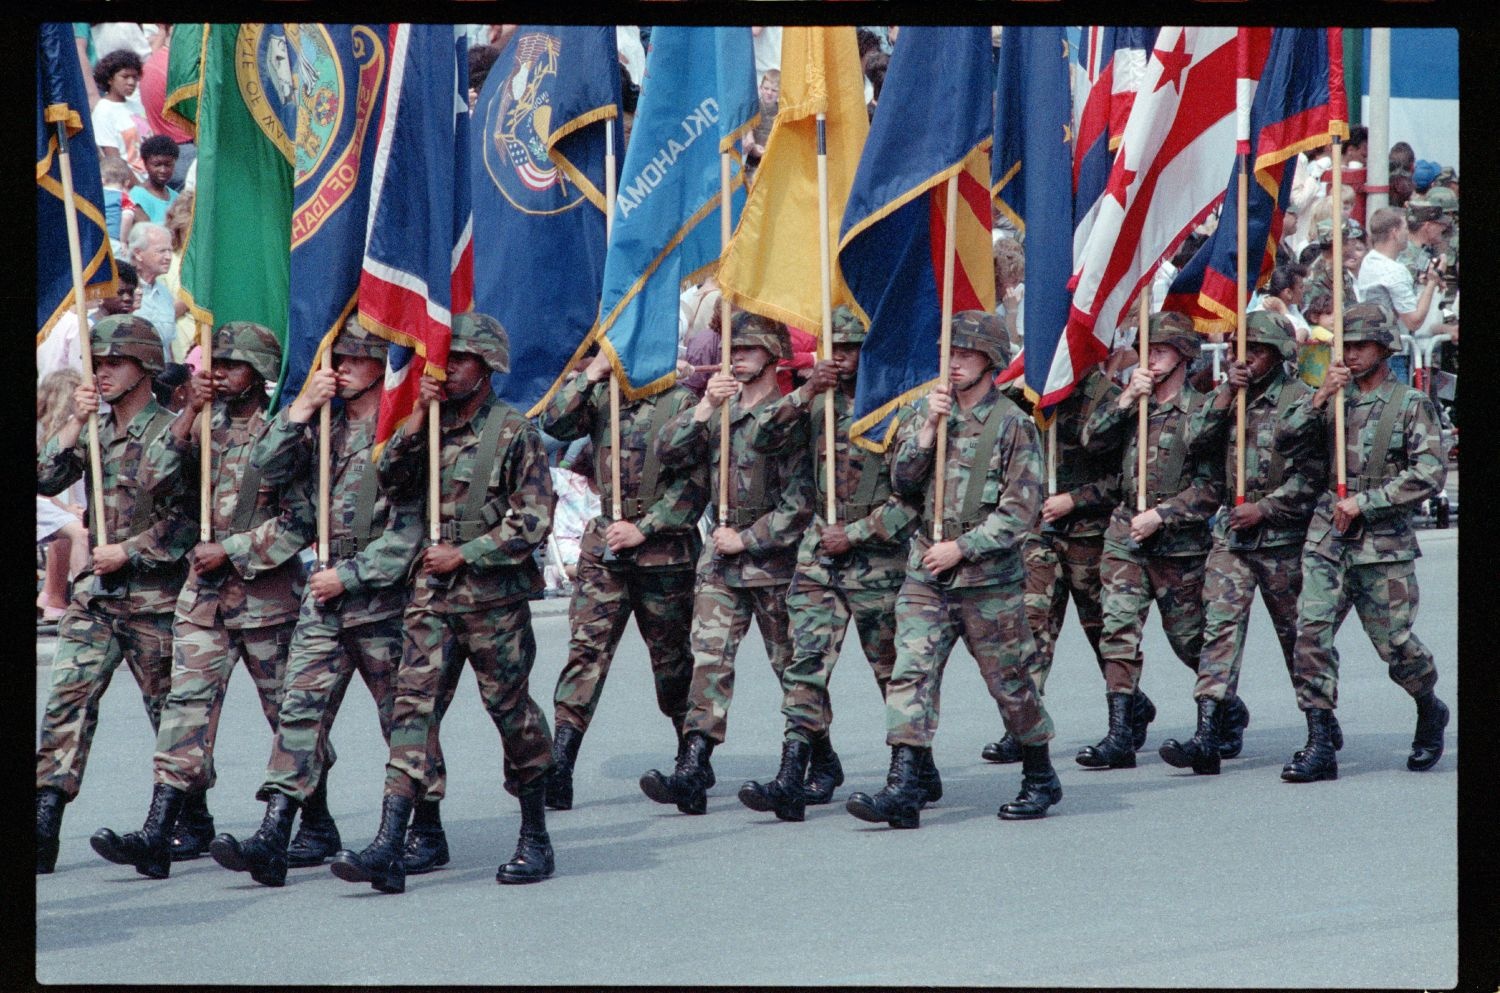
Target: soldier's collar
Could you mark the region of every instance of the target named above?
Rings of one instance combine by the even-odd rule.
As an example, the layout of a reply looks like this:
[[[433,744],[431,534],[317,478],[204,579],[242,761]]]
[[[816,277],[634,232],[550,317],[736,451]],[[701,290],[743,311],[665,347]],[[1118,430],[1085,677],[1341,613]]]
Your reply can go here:
[[[140,438],[154,417],[165,409],[157,401],[153,395],[148,395],[148,400],[125,427],[126,433],[132,437]]]

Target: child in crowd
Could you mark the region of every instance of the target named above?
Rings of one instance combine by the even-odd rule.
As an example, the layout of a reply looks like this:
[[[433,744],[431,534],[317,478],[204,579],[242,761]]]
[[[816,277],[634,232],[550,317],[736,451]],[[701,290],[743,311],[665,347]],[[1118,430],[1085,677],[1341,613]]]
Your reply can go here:
[[[135,218],[134,204],[128,191],[137,182],[134,173],[124,161],[117,157],[105,157],[101,162],[105,219],[115,258],[124,258],[124,247]]]
[[[1333,312],[1331,296],[1322,291],[1307,294],[1302,310],[1307,324],[1306,340],[1299,342],[1298,375],[1309,386],[1315,388],[1321,386],[1331,361],[1333,333],[1323,325],[1332,322]]]
[[[93,77],[101,96],[91,115],[95,141],[102,158],[122,158],[140,180],[146,176],[141,154],[141,142],[153,133],[146,121],[131,110],[126,101],[135,93],[142,70],[141,59],[131,50],[117,50],[102,56],[93,68]]]
[[[178,145],[166,135],[154,135],[141,142],[141,155],[146,175],[145,182],[130,188],[130,196],[137,212],[145,219],[156,224],[165,225],[168,210],[179,194],[167,185],[173,174],[179,155]]]

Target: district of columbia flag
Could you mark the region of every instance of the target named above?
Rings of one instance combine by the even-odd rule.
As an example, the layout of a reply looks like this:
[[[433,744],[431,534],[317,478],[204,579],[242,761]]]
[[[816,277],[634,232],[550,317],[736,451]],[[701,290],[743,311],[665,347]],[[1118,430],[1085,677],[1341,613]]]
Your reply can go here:
[[[1072,68],[1072,79],[1075,132],[1073,171],[1074,209],[1074,260],[1080,258],[1107,184],[1111,167],[1159,30],[1154,27],[1093,26],[1083,28]]]

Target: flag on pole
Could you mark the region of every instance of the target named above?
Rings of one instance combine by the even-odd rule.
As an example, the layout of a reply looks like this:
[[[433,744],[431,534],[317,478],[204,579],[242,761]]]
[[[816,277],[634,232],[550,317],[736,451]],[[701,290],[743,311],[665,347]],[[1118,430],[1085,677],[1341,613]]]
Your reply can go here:
[[[1081,350],[1071,357],[1076,368],[1090,365],[1106,356],[1114,331],[1163,258],[1224,198],[1224,187],[1212,177],[1234,152],[1237,29],[1216,27],[1162,28],[1114,161],[1105,193],[1073,278],[1074,295],[1066,333],[1070,346]],[[1264,62],[1265,46],[1257,53]]]
[[[1250,64],[1257,33],[1270,33],[1272,29],[1240,28],[1247,57],[1241,67],[1242,91],[1248,112],[1240,151],[1252,158],[1253,179],[1247,185],[1248,292],[1268,279],[1274,269],[1277,243],[1284,212],[1288,206],[1293,178],[1291,166],[1299,152],[1325,144],[1335,135],[1348,137],[1347,111],[1342,74],[1342,32],[1336,28],[1276,28],[1271,36],[1263,68]],[[1222,222],[1173,281],[1165,306],[1191,316],[1199,332],[1209,333],[1234,330],[1237,325],[1237,234],[1235,225]],[[1237,156],[1230,170],[1225,204],[1236,199],[1241,165]],[[1252,74],[1259,70],[1258,86]]]
[[[1073,70],[1075,136],[1073,170],[1074,210],[1074,256],[1079,259],[1106,187],[1111,167],[1159,30],[1154,27],[1095,26],[1083,28]]]
[[[832,248],[869,126],[863,91],[863,74],[854,27],[787,27],[783,31],[779,109],[754,183],[717,277],[724,293],[733,304],[819,335],[822,329],[819,237]],[[819,233],[818,152],[816,114],[825,115],[829,229]],[[852,300],[835,260],[831,258],[831,307],[848,304]]]
[[[359,319],[366,328],[392,341],[376,434],[377,453],[416,407],[422,373],[445,379],[453,315],[472,308],[473,263],[468,154],[467,47],[463,30],[452,25],[396,24],[390,28],[390,68],[373,169],[363,265],[359,288]]]
[[[116,275],[103,208],[103,196],[98,155],[90,123],[89,105],[70,22],[38,25],[36,171],[37,193],[37,344],[41,345],[58,319],[75,308],[70,248],[60,167],[57,125],[62,122],[67,133],[86,300],[93,304],[114,292]]]
[[[946,218],[946,182],[952,174],[959,176],[953,311],[995,310],[991,231],[990,166],[993,63],[989,27],[903,27],[841,221],[838,259],[857,310],[870,328],[861,352],[851,440],[871,450],[885,450],[895,426],[894,411],[932,387],[938,374]]]
[[[354,309],[359,285],[370,194],[371,167],[383,101],[387,59],[388,24],[286,24],[289,48],[298,52],[294,74],[298,81],[294,197],[290,234],[290,306],[285,368],[279,395],[282,406],[295,399]]]
[[[1002,378],[1012,378],[1024,369],[1025,390],[1039,416],[1066,396],[1084,370],[1075,370],[1063,337],[1070,304],[1066,286],[1072,270],[1072,182],[1071,101],[1068,55],[1062,26],[1011,26],[1002,32],[995,100],[995,140],[991,188],[999,208],[1022,234],[1028,287],[1022,330],[1024,349]]]
[[[718,28],[661,26],[654,29],[630,144],[626,151],[605,267],[599,322],[594,333],[622,379],[622,391],[630,400],[662,391],[674,381],[677,351],[680,284],[712,265],[722,253],[720,153],[730,153],[731,225],[744,204],[743,171],[737,140],[757,122],[758,106],[751,33],[747,27]]]
[[[518,409],[535,413],[541,408],[582,349],[597,318],[606,249],[605,151],[607,123],[615,121],[614,147],[624,147],[618,128],[620,87],[614,28],[599,26],[524,25],[517,29],[489,74],[477,101],[470,148],[475,232],[475,309],[496,317],[508,331],[511,372],[500,377],[498,394]]]

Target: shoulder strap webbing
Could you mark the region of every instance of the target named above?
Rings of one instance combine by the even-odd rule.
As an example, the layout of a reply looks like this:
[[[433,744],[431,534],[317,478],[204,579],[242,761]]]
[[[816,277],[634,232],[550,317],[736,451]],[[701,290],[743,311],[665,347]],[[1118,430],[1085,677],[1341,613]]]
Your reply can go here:
[[[1361,489],[1374,488],[1384,481],[1384,467],[1396,423],[1405,404],[1406,397],[1411,388],[1398,383],[1384,407],[1377,425],[1372,445],[1366,458],[1360,478]]]
[[[135,504],[131,520],[131,535],[139,534],[150,526],[155,507],[155,500],[149,492],[142,489]],[[171,410],[163,409],[154,416],[142,434],[142,456],[169,425],[176,415]]]
[[[1001,423],[1005,419],[998,400],[992,408],[980,434],[976,441],[960,519],[961,523],[966,526],[974,517],[981,505],[991,459],[998,436]]]
[[[1189,446],[1185,440],[1185,433],[1189,422],[1204,399],[1203,395],[1195,391],[1188,399],[1181,415],[1180,430],[1175,432],[1163,465],[1158,492],[1172,494],[1182,491],[1182,474],[1186,461]]]
[[[647,431],[646,452],[637,498],[643,515],[660,496],[659,482],[661,467],[654,442],[662,432],[668,419],[668,400],[664,397],[658,399],[654,404]]]
[[[509,408],[496,406],[491,408],[481,435],[476,455],[475,470],[470,479],[469,490],[459,519],[466,521],[479,520],[488,497],[489,481],[496,459],[499,441],[504,427],[514,414]]]
[[[374,509],[379,494],[378,473],[372,459],[367,456],[356,494],[355,513],[351,529],[356,552],[362,550],[370,541]]]
[[[1273,440],[1271,456],[1265,477],[1268,492],[1280,486],[1285,468],[1285,457],[1276,447]],[[1283,383],[1281,393],[1275,408],[1273,424],[1279,424],[1284,421],[1299,392],[1294,385],[1294,381],[1289,380]]]

